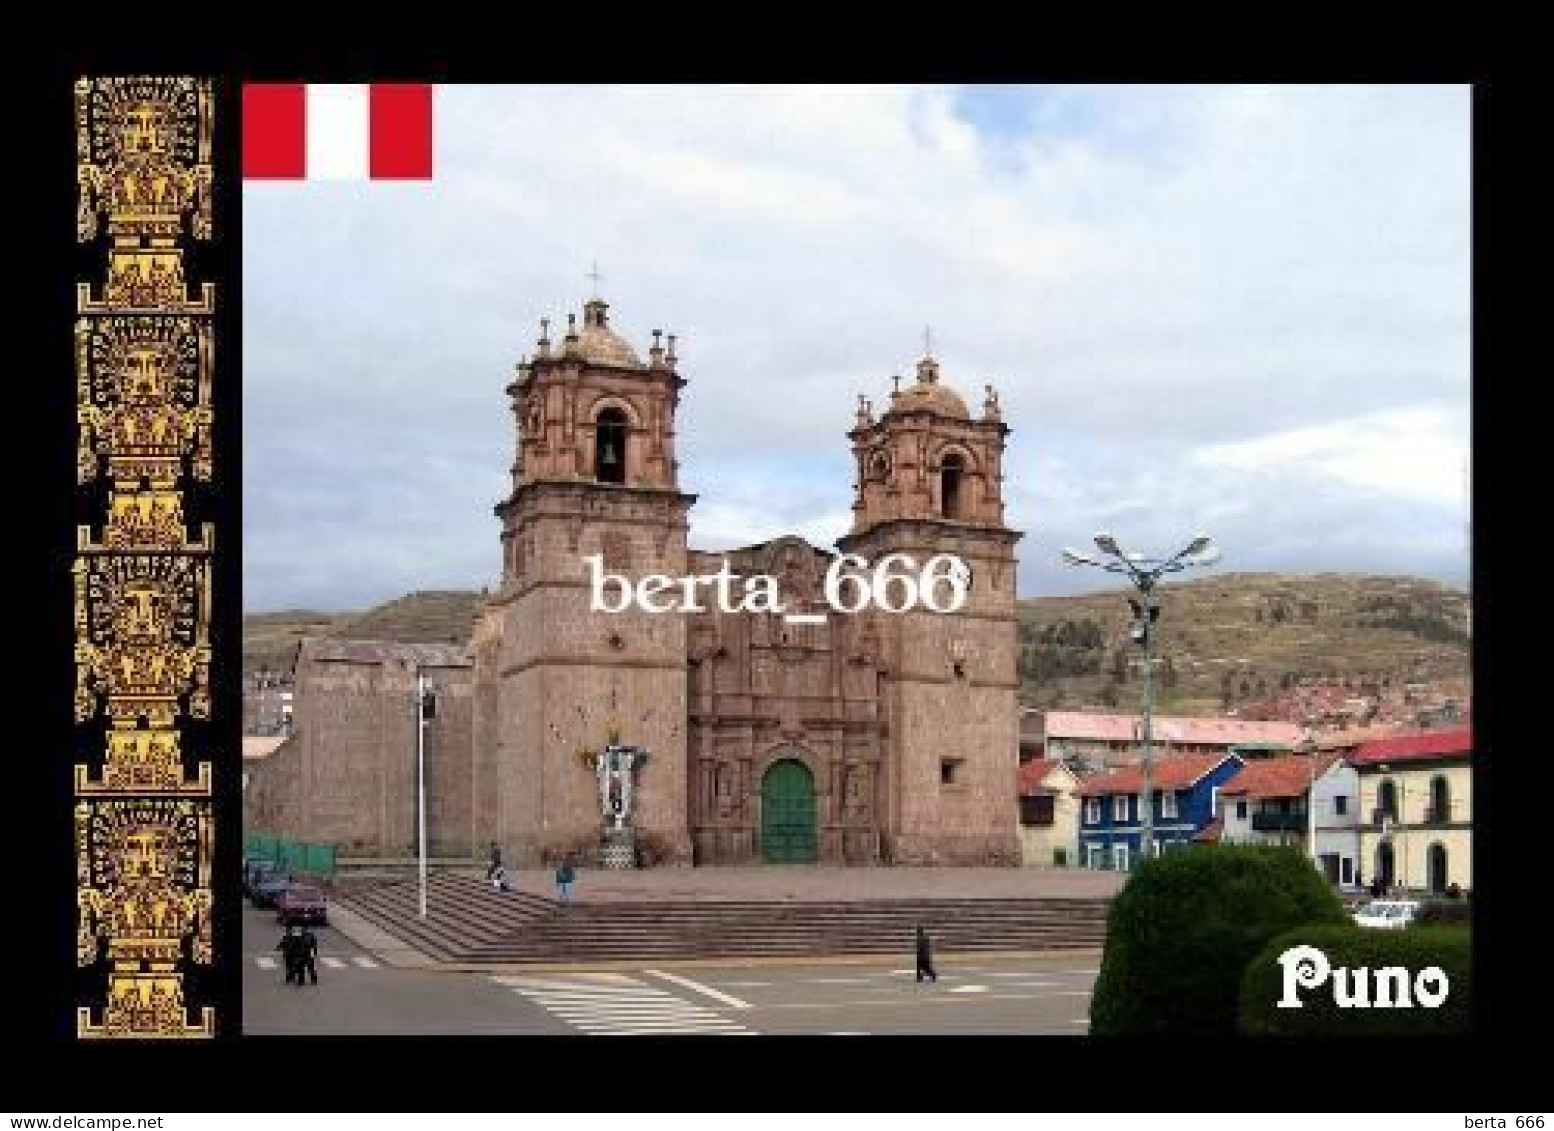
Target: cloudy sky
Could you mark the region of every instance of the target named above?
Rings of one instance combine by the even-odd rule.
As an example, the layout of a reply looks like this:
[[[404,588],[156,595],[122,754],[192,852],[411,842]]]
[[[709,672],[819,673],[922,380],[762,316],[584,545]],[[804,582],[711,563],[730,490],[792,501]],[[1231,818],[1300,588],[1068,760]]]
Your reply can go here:
[[[1223,570],[1400,572],[1468,584],[1470,397],[1470,95],[1466,87],[1257,87],[567,88],[446,86],[437,89],[434,182],[248,182],[244,198],[245,608],[359,608],[417,589],[493,586],[501,561],[493,506],[506,491],[515,433],[504,389],[544,315],[559,323],[587,297],[596,260],[613,323],[644,351],[652,328],[678,333],[684,392],[679,421],[682,487],[701,496],[692,512],[691,545],[716,550],[795,531],[825,545],[846,530],[852,493],[847,431],[859,391],[885,402],[893,373],[910,374],[928,325],[947,379],[977,405],[984,382],[996,384],[1011,433],[1005,481],[1025,597],[1096,589],[1098,574],[1061,565],[1059,549],[1111,529],[1127,547],[1169,554],[1202,529],[1224,548]]]

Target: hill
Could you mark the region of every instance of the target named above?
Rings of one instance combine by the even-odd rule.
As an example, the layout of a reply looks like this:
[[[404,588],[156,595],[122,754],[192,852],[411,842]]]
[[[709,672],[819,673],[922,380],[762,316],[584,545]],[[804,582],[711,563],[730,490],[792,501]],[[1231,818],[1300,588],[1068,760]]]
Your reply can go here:
[[[475,606],[481,595],[475,591],[425,591],[412,593],[360,613],[323,613],[310,610],[297,610],[251,614],[244,619],[244,671],[254,671],[262,668],[281,669],[289,665],[298,640],[307,635],[422,643],[461,642],[469,638]]]
[[[1416,682],[1467,701],[1471,678],[1470,599],[1468,594],[1419,578],[1346,574],[1232,573],[1161,585],[1157,590],[1161,610],[1155,633],[1157,708],[1166,713],[1207,714],[1286,694],[1301,682],[1324,679],[1373,694]],[[1141,693],[1142,653],[1128,638],[1131,616],[1124,591],[1023,600],[1020,611],[1022,700],[1038,707],[1133,706]]]
[[[1471,691],[1470,600],[1468,594],[1419,578],[1346,574],[1232,573],[1161,585],[1154,650],[1157,661],[1156,704],[1161,713],[1212,714],[1279,697],[1304,681],[1327,680],[1360,693],[1379,694],[1414,683],[1467,701]],[[1020,669],[1023,701],[1034,707],[1135,706],[1140,695],[1141,653],[1128,639],[1129,611],[1123,590],[1020,601]],[[429,591],[410,594],[358,614],[302,610],[256,614],[245,617],[245,668],[282,667],[305,634],[421,642],[466,641],[479,593],[472,591]]]

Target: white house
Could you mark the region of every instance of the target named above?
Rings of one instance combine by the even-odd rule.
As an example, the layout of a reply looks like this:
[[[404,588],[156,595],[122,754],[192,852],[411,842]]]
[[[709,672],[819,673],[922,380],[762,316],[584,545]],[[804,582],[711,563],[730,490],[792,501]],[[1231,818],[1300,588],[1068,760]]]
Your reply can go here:
[[[1358,772],[1346,760],[1335,759],[1318,775],[1313,791],[1313,799],[1317,857],[1329,882],[1345,888],[1360,886],[1362,879],[1360,865],[1360,789]]]

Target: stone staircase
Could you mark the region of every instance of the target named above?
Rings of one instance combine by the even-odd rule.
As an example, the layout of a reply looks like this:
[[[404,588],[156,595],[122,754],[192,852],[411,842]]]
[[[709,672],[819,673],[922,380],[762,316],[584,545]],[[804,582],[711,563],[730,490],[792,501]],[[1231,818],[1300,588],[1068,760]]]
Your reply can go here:
[[[954,898],[832,901],[583,901],[564,907],[553,900],[518,891],[498,893],[474,876],[443,874],[428,881],[428,918],[418,918],[416,884],[400,883],[354,891],[336,901],[416,949],[443,961],[466,963],[578,962],[767,956],[803,957],[895,953],[911,956],[916,924],[926,925],[938,952],[1044,950],[1103,946],[1108,900],[1092,898]]]

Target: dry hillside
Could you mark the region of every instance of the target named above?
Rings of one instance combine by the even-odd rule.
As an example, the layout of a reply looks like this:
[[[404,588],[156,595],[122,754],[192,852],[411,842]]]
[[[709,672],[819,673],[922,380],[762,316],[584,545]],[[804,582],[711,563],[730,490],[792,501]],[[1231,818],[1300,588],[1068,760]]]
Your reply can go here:
[[[1155,647],[1161,710],[1175,713],[1206,714],[1275,695],[1305,677],[1333,677],[1369,688],[1420,682],[1467,700],[1470,693],[1470,598],[1466,593],[1418,578],[1337,574],[1230,574],[1162,585]],[[1139,649],[1128,642],[1129,615],[1124,592],[1111,592],[1021,601],[1020,662],[1024,700],[1034,706],[1133,706],[1139,697]],[[294,611],[250,615],[245,621],[245,660],[248,668],[284,666],[302,634],[425,642],[467,640],[478,593],[471,591],[416,592],[359,614]]]

